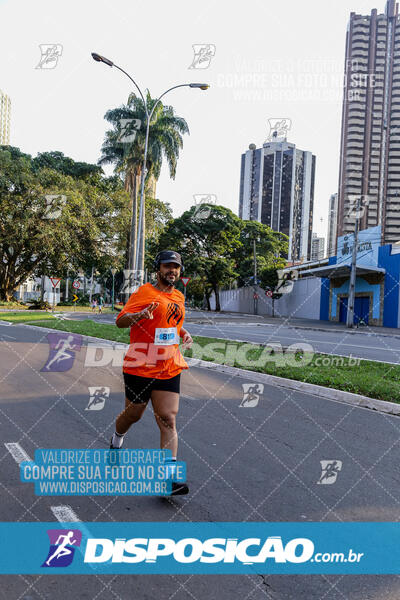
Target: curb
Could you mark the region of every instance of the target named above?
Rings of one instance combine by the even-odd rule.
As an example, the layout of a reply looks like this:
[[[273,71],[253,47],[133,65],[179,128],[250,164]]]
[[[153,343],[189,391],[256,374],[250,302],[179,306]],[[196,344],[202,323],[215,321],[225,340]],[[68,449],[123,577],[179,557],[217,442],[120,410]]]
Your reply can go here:
[[[342,402],[347,404],[380,412],[395,416],[400,416],[400,404],[392,403],[387,401],[371,398],[357,394],[300,381],[238,368],[193,358],[184,358],[189,366],[208,369],[253,381],[287,389],[308,393],[332,401]],[[76,334],[82,336],[83,339],[94,340],[101,342],[106,345],[113,345],[117,344],[121,347],[129,348],[128,344],[81,334]],[[52,332],[59,332],[59,330],[31,325],[20,324],[20,326]]]
[[[337,333],[354,334],[352,335],[358,334],[382,337],[386,337],[400,339],[400,334],[381,333],[374,331],[365,331],[357,329],[355,330],[351,329],[333,328],[313,327],[305,325],[299,325],[287,323],[285,326],[291,329],[299,329],[332,333]],[[254,326],[277,326],[281,323],[259,322],[254,322],[248,324],[244,323],[243,326],[249,325]],[[188,324],[201,325],[215,325],[215,323],[211,321],[198,321],[196,322],[188,320]],[[221,320],[216,324],[221,325],[239,325],[240,322],[233,321],[225,322]]]
[[[239,377],[259,383],[263,383],[291,390],[300,391],[333,401],[337,401],[352,405],[393,415],[400,416],[400,404],[393,403],[386,401],[371,398],[357,394],[300,381],[242,369],[201,360],[197,359],[185,358],[189,366],[205,368]]]

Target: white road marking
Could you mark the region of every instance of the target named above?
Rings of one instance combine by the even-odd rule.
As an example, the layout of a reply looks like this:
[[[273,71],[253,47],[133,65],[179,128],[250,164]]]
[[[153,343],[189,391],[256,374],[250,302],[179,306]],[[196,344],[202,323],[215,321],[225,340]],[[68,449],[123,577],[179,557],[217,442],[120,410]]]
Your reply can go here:
[[[4,334],[1,334],[2,339],[4,337],[9,338],[14,340],[18,339],[16,337]]]
[[[61,524],[73,522],[80,523],[79,529],[86,538],[87,539],[94,537],[86,526],[82,522],[71,507],[67,505],[61,505],[59,506],[50,506],[51,510],[56,518]],[[78,547],[78,551],[84,556],[85,552],[84,550],[85,546],[83,545]],[[91,570],[98,570],[98,565],[94,564],[90,564]]]
[[[71,507],[67,505],[63,505],[59,506],[50,506],[51,510],[58,521],[62,523],[71,522],[81,522],[81,521]]]
[[[11,442],[9,443],[5,443],[5,446],[12,456],[17,463],[18,464],[19,464],[25,461],[30,461],[32,460],[22,447],[17,443],[13,443]]]
[[[50,506],[51,510],[58,521],[61,523],[77,522],[81,523],[81,521],[72,508],[67,505],[62,505],[58,506]],[[22,447],[17,443],[9,442],[11,443],[4,443],[7,449],[13,457],[15,461],[19,464],[25,461],[31,461],[31,459]],[[93,537],[85,526],[80,526],[81,531],[88,537]],[[82,548],[78,549],[83,552]]]

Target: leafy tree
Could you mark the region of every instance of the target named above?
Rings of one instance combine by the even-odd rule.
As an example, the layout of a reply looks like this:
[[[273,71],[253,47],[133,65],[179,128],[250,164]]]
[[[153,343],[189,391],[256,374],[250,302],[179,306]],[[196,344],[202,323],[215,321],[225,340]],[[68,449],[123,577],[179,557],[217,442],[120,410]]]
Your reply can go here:
[[[165,227],[172,219],[172,211],[169,203],[165,203],[158,199],[146,197],[145,201],[146,219],[146,238],[152,238],[157,240],[162,231]]]
[[[210,213],[207,219],[200,219],[196,218],[197,207],[193,207],[178,218],[170,222],[160,236],[158,242],[149,244],[149,255],[153,256],[159,251],[165,249],[173,249],[182,253],[185,263],[185,273],[193,277],[200,276],[206,283],[206,290],[214,290],[216,301],[216,311],[220,311],[219,291],[221,286],[226,285],[238,276],[233,255],[241,244],[239,237],[242,225],[242,221],[228,208],[221,206],[210,205]],[[151,270],[152,266],[149,260],[148,266]]]
[[[102,174],[103,172],[100,166],[86,163],[84,162],[77,162],[70,158],[65,156],[61,151],[53,151],[49,152],[39,153],[32,161],[33,171],[38,172],[40,169],[47,168],[58,171],[65,175],[69,175],[75,178],[81,178],[96,174]]]
[[[287,252],[288,242],[288,237],[284,234],[273,230],[268,226],[255,221],[243,221],[243,226],[240,235],[240,245],[235,254],[239,274],[238,283],[239,286],[248,285],[254,285],[254,239],[256,249],[257,279],[261,279],[261,275],[265,270],[278,268],[286,264],[285,259],[277,257]]]
[[[276,299],[280,298],[282,294],[274,291],[278,287],[279,279],[277,269],[281,269],[285,267],[286,263],[285,259],[281,259],[283,258],[277,260],[276,266],[267,268],[262,271],[260,275],[260,279],[261,287],[267,290],[271,290],[273,293],[272,298]]]
[[[128,223],[128,210],[126,194],[123,189],[118,189],[114,178],[101,178],[99,173],[94,171],[90,177],[76,179],[59,171],[34,165],[31,156],[23,153],[17,148],[2,146],[0,153],[0,299],[11,300],[14,289],[33,275],[65,276],[67,271],[77,272],[81,268],[88,270],[94,265],[106,268],[120,260],[120,254]],[[52,202],[49,211],[49,194]]]
[[[131,93],[126,105],[108,111],[104,118],[113,126],[105,135],[100,164],[115,164],[116,172],[123,175],[126,189],[130,195],[132,215],[129,244],[136,248],[137,231],[138,197],[143,164],[146,128],[146,113],[143,99]],[[179,152],[183,145],[182,135],[189,132],[187,124],[183,118],[176,116],[172,106],[165,106],[160,102],[154,111],[150,125],[146,169],[146,181],[152,176],[157,180],[160,175],[163,159],[166,159],[171,177],[175,178],[177,163]],[[156,101],[146,90],[146,101],[149,113]],[[130,256],[131,262],[128,267],[133,268],[135,260],[135,252],[131,252]],[[142,256],[144,256],[144,240],[142,240]],[[134,137],[133,141],[126,142],[130,137]],[[136,128],[139,120],[140,127]],[[145,210],[144,221],[146,216]]]

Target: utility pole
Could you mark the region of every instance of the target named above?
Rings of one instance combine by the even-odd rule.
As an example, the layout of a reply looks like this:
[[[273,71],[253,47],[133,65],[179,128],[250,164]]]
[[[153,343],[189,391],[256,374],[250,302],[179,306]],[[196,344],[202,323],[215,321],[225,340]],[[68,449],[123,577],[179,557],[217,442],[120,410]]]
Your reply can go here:
[[[254,313],[256,316],[257,312],[257,303],[258,305],[257,298],[257,292],[256,288],[257,282],[257,270],[256,249],[256,238],[254,238],[253,241],[253,248],[254,268],[254,292],[253,296],[254,300]]]
[[[64,300],[65,302],[68,301],[69,293],[69,272],[67,269],[67,275],[65,283],[65,296]]]
[[[360,195],[357,199],[356,212],[356,217],[354,235],[354,241],[352,251],[351,269],[349,287],[348,303],[346,325],[348,328],[352,328],[354,325],[354,310],[355,294],[356,272],[356,265],[357,251],[358,241],[359,221],[361,202],[361,198]]]
[[[90,285],[89,296],[89,301],[91,304],[92,300],[93,287],[94,271],[94,266],[92,266],[91,275]]]

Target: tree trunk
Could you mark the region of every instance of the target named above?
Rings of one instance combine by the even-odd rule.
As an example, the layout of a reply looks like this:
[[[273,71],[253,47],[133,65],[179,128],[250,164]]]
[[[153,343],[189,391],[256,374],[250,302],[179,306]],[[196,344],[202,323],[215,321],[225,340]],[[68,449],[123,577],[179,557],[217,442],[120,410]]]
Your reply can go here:
[[[137,238],[137,177],[136,172],[129,171],[126,176],[125,181],[125,188],[128,192],[130,196],[131,206],[131,223],[128,253],[128,268],[132,271],[135,267],[136,248]]]
[[[219,287],[218,286],[214,286],[213,288],[215,296],[215,301],[216,305],[215,307],[215,311],[218,312],[221,310],[220,305],[219,291]]]
[[[13,299],[13,290],[9,289],[4,286],[0,288],[0,300],[4,301],[9,302]]]
[[[208,311],[211,311],[210,296],[209,294],[206,294],[206,298],[207,308]]]

